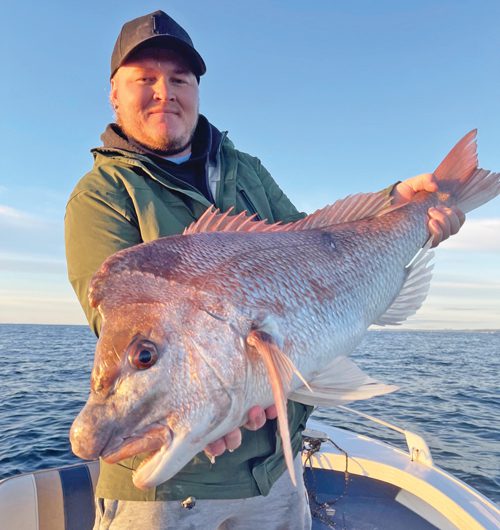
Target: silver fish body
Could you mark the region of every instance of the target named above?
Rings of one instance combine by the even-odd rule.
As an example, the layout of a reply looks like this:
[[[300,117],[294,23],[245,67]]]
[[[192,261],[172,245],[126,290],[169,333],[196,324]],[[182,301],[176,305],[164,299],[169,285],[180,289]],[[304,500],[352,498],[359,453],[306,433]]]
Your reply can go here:
[[[165,238],[122,251],[107,260],[92,282],[90,299],[103,315],[102,333],[97,346],[89,400],[74,423],[70,435],[74,452],[86,459],[102,456],[111,463],[146,450],[153,455],[135,472],[134,483],[139,487],[151,487],[172,477],[205,446],[243,423],[248,409],[254,405],[280,404],[279,424],[288,465],[286,417],[284,411],[286,396],[308,403],[344,401],[367,395],[358,389],[367,387],[369,396],[390,390],[345,364],[334,365],[337,359],[344,359],[355,348],[372,323],[396,323],[416,311],[425,297],[429,283],[427,210],[437,204],[477,205],[500,193],[499,176],[477,168],[470,155],[473,138],[470,132],[435,172],[442,175],[442,193],[419,192],[411,202],[394,210],[383,193],[360,195],[318,212],[293,225],[271,227],[211,212],[184,235]],[[358,203],[368,204],[357,212]]]

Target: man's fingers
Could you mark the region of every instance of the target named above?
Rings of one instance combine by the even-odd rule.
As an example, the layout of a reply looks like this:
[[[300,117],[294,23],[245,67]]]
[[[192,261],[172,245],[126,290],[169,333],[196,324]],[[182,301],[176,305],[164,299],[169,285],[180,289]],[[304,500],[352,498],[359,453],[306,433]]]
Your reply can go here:
[[[265,424],[266,420],[266,414],[263,408],[258,406],[254,406],[249,410],[247,422],[245,423],[244,427],[250,430],[257,430],[261,428]]]
[[[227,450],[232,451],[236,449],[241,445],[242,439],[242,435],[241,430],[238,428],[224,436],[225,445]]]
[[[269,419],[276,419],[278,415],[277,408],[275,405],[272,405],[266,409],[265,410],[266,418]]]
[[[441,206],[434,208],[430,208],[428,212],[429,218],[428,228],[433,238],[433,248],[452,235],[456,234],[465,221],[465,215],[462,211],[455,207],[449,208]]]
[[[405,180],[405,181],[399,183],[394,189],[392,193],[393,197],[393,204],[398,205],[403,204],[411,200],[415,194],[420,191],[434,192],[438,190],[438,184],[435,176],[431,173],[424,173]]]
[[[428,228],[431,235],[433,239],[432,242],[432,248],[433,248],[439,245],[443,239],[443,237],[441,227],[439,223],[434,219],[430,219],[428,224]]]
[[[419,179],[420,185],[416,183],[415,192],[419,191],[436,192],[438,189],[438,183],[435,175],[431,173],[423,174],[414,178]]]
[[[278,414],[277,413],[277,409],[275,405],[271,405],[271,406],[265,409],[259,406],[255,406],[250,409],[248,413],[248,417],[247,422],[244,427],[250,430],[257,430],[261,428],[265,424],[268,419],[276,419]]]
[[[241,430],[238,428],[232,431],[221,438],[207,445],[204,450],[204,451],[208,458],[220,456],[227,450],[232,451],[236,449],[240,446],[242,441],[242,437]]]
[[[226,444],[224,438],[220,438],[212,443],[207,445],[204,450],[205,454],[210,458],[212,457],[216,457],[221,455],[225,452],[226,448]]]
[[[432,221],[433,220],[432,226],[435,230],[436,222],[439,226],[440,231],[441,235],[441,238],[438,243],[436,236],[434,241],[437,244],[446,239],[450,236],[450,222],[449,215],[444,209],[432,208],[429,211],[429,215]]]
[[[456,207],[452,207],[452,210],[455,215],[454,214],[454,219],[452,229],[452,235],[456,234],[464,223],[466,218],[465,213]]]
[[[206,446],[204,451],[208,458],[220,456],[227,450],[232,451],[236,449],[241,445],[242,439],[241,429],[237,428],[219,439]],[[248,416],[247,423],[243,426],[250,430],[257,430],[263,426],[266,423],[267,419],[275,419],[277,416],[277,408],[273,405],[265,409],[259,406],[252,407],[248,412]]]

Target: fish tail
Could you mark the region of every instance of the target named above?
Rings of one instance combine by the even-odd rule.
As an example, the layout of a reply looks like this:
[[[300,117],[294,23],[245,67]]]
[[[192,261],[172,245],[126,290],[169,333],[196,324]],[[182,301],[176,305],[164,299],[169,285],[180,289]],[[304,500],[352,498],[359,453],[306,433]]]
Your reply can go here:
[[[439,185],[439,191],[445,193],[450,202],[466,213],[482,205],[500,194],[500,175],[478,167],[476,136],[478,130],[474,129],[464,136],[453,148],[437,168],[434,173]]]

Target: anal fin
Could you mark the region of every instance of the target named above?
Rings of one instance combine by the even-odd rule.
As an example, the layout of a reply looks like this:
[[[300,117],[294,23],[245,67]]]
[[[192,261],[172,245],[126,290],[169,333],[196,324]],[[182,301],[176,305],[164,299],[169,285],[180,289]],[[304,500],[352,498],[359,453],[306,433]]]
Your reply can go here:
[[[395,391],[399,387],[392,385],[387,385],[372,378],[364,372],[350,359],[344,356],[339,356],[334,359],[321,373],[309,382],[312,392],[304,387],[301,387],[289,395],[289,399],[309,405],[333,406],[358,400],[365,399]]]
[[[381,326],[390,325],[397,325],[415,313],[421,306],[427,295],[429,289],[432,273],[433,265],[428,263],[432,260],[434,254],[430,249],[432,242],[432,238],[430,238],[422,249],[418,252],[410,263],[406,267],[407,275],[400,291],[386,311],[373,324]]]

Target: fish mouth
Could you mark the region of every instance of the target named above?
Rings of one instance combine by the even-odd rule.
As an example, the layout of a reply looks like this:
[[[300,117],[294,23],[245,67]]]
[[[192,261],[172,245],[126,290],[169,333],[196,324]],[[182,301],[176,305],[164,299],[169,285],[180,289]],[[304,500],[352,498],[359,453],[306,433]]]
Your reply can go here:
[[[132,476],[134,486],[142,490],[146,490],[170,479],[188,463],[192,458],[191,450],[194,449],[193,454],[195,454],[202,450],[203,444],[200,444],[200,440],[193,444],[192,437],[192,430],[186,431],[182,430],[172,435],[169,445],[163,445],[158,449],[150,453],[146,457],[134,471]]]
[[[106,463],[113,464],[140,453],[150,453],[147,458],[148,461],[157,452],[161,449],[170,446],[173,438],[173,433],[165,421],[157,421],[136,432],[127,437],[114,438],[102,451],[101,456]]]

